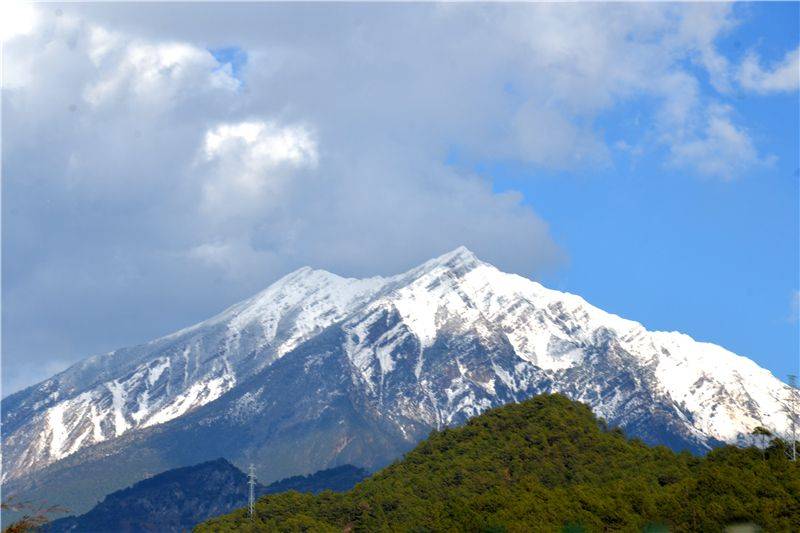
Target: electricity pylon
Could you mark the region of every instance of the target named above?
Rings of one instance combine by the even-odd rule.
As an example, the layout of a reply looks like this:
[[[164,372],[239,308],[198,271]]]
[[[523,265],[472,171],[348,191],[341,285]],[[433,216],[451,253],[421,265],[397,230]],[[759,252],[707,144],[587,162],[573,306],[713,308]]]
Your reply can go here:
[[[797,461],[797,431],[798,419],[800,416],[800,412],[798,412],[798,398],[797,375],[788,375],[789,389],[789,395],[787,409],[790,421],[791,443],[791,447],[788,451],[789,456],[792,461]]]
[[[255,510],[255,480],[254,467],[252,462],[249,467],[248,483],[249,487],[249,515],[251,522],[254,518]]]

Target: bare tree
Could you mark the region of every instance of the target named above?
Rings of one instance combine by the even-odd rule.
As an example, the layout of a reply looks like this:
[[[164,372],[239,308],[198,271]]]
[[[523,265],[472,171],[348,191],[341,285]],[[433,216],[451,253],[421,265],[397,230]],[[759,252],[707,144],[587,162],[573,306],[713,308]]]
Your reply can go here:
[[[37,531],[43,525],[49,522],[49,515],[69,512],[68,510],[60,506],[37,506],[29,502],[20,502],[15,500],[13,496],[0,503],[0,511],[6,512],[10,511],[21,512],[25,513],[20,519],[2,529],[3,533],[25,533]]]

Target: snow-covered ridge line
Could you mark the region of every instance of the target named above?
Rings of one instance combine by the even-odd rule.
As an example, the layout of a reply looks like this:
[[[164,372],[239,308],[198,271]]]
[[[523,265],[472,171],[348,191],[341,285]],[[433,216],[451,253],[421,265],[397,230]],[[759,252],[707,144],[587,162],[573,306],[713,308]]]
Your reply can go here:
[[[4,476],[13,477],[40,468],[89,446],[139,429],[171,421],[220,398],[330,326],[338,326],[345,333],[343,349],[367,398],[409,439],[419,424],[434,427],[456,423],[489,407],[546,390],[558,390],[590,404],[602,416],[633,428],[645,423],[642,417],[657,404],[675,426],[668,430],[702,448],[715,441],[736,441],[758,424],[783,432],[789,424],[781,406],[788,387],[747,358],[676,332],[649,332],[640,324],[600,310],[578,296],[549,289],[519,275],[503,273],[462,247],[396,276],[355,279],[305,267],[283,277],[263,291],[202,322],[150,342],[83,361],[48,380],[3,400]]]
[[[50,379],[14,396],[23,398],[3,420],[9,431],[4,432],[5,462],[4,475],[44,466],[89,445],[122,435],[128,431],[166,422],[215,400],[246,378],[289,351],[300,342],[347,315],[351,309],[386,283],[382,278],[358,280],[304,267],[285,276],[255,296],[232,306],[212,318],[142,345],[86,359]],[[40,414],[25,422],[25,412]],[[288,315],[293,317],[292,323],[283,324]]]

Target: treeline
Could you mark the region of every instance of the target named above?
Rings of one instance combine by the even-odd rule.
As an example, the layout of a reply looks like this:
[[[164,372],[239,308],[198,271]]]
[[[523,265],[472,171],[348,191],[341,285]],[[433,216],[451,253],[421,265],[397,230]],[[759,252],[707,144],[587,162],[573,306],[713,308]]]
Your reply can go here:
[[[316,496],[291,492],[262,498],[257,502],[255,518],[251,519],[245,509],[209,521],[195,528],[198,533],[228,531],[467,531],[497,532],[564,531],[722,531],[731,524],[753,524],[768,532],[800,531],[800,467],[786,457],[785,443],[775,438],[767,449],[722,447],[703,457],[674,452],[663,446],[650,447],[635,439],[627,439],[621,431],[607,428],[586,406],[556,394],[538,396],[524,402],[493,409],[473,419],[463,427],[436,432],[400,460],[345,493],[325,492]]]

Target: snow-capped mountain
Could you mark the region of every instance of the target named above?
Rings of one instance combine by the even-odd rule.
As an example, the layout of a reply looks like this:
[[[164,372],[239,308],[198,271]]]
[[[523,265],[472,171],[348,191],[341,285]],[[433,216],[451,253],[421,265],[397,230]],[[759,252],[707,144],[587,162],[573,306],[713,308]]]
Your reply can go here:
[[[558,391],[590,405],[603,418],[648,441],[701,451],[721,441],[736,442],[759,424],[784,433],[789,421],[782,407],[789,388],[751,360],[679,333],[649,332],[640,324],[596,309],[578,296],[550,290],[524,277],[503,273],[462,247],[398,276],[357,280],[306,267],[286,276],[262,292],[208,320],[149,343],[90,358],[40,384],[2,400],[4,480],[22,490],[58,482],[64,490],[106,475],[105,488],[119,488],[152,472],[221,456],[259,464],[259,478],[267,480],[316,470],[345,462],[374,468],[394,459],[433,429],[458,424],[488,408],[543,392]]]
[[[254,297],[231,307],[213,318],[146,344],[88,358],[45,382],[10,396],[2,401],[4,479],[39,468],[88,446],[122,435],[128,431],[166,422],[210,402],[271,363],[304,340],[344,317],[368,300],[385,281],[379,278],[364,280],[347,279],[322,271],[303,268],[284,277]]]

